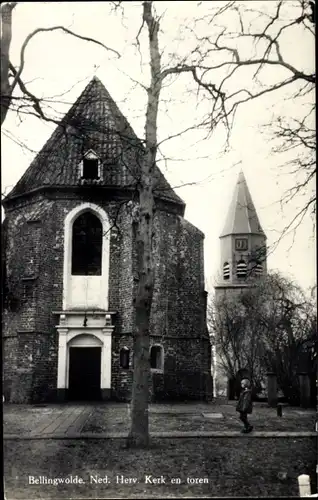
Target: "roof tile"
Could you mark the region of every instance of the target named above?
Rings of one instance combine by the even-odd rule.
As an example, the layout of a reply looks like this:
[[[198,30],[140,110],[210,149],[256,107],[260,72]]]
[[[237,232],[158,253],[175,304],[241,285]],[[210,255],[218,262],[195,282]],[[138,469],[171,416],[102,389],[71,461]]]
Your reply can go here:
[[[79,166],[84,154],[91,148],[99,156],[101,163],[101,184],[105,186],[123,187],[132,186],[139,172],[140,159],[144,151],[142,144],[110,95],[99,79],[94,77],[67,113],[22,177],[6,198],[8,200],[15,196],[22,195],[34,189],[49,185],[60,186],[76,186],[80,184]],[[157,166],[155,166],[155,192],[158,197],[184,206],[184,202],[173,190]]]

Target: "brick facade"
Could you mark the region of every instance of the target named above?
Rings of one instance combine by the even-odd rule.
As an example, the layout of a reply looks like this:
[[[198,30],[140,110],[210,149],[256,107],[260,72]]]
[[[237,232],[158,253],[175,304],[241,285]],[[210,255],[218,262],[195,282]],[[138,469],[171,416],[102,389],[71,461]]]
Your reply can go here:
[[[44,193],[20,199],[6,207],[5,229],[6,233],[6,298],[3,322],[4,350],[4,394],[7,401],[18,403],[55,400],[56,395],[58,346],[57,315],[52,312],[62,310],[63,283],[64,219],[69,212],[84,201],[81,194],[60,192],[48,195]],[[152,372],[152,394],[155,399],[202,399],[211,395],[210,366],[210,345],[206,330],[203,254],[203,234],[178,214],[169,212],[162,203],[155,216],[155,279],[151,319],[151,344],[161,344],[164,350],[164,373]],[[109,310],[116,312],[113,321],[115,327],[112,339],[111,396],[118,400],[129,400],[132,380],[134,318],[133,299],[137,277],[136,270],[136,252],[133,225],[129,212],[124,209],[118,214],[118,201],[94,196],[94,202],[104,209],[112,222],[116,219],[116,228],[111,228],[109,266]],[[120,367],[119,354],[122,347],[130,348],[130,368],[126,369]],[[90,192],[88,199],[93,199]]]
[[[70,348],[78,358],[86,352],[77,350],[93,348],[86,357],[100,354],[100,389],[103,396],[125,401],[130,399],[133,366],[133,338],[136,326],[133,303],[138,281],[134,214],[136,198],[136,180],[140,175],[140,166],[144,153],[143,146],[101,82],[93,78],[3,203],[5,208],[4,237],[4,271],[5,295],[3,321],[4,369],[4,394],[7,401],[20,403],[52,400],[67,395],[71,361]],[[155,164],[153,176],[156,210],[154,220],[154,289],[150,323],[150,345],[160,344],[164,353],[164,370],[153,371],[150,382],[152,398],[203,398],[211,396],[210,345],[206,324],[206,294],[204,290],[203,245],[204,235],[183,218],[185,206]],[[78,212],[91,209],[100,220],[99,224],[110,234],[102,234],[100,274],[93,276],[72,274],[70,265],[73,223]],[[98,160],[98,176],[83,177],[83,165],[88,154]],[[130,350],[130,363],[128,369],[120,365],[120,354],[122,347]]]

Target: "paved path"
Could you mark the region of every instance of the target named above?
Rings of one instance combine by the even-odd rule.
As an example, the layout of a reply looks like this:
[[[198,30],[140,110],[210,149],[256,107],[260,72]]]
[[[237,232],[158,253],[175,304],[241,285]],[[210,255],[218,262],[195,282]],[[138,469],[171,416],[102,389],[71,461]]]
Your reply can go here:
[[[81,429],[93,411],[91,407],[87,406],[79,407],[74,407],[65,407],[63,412],[51,421],[45,421],[39,428],[32,430],[27,438],[51,438],[55,435],[65,436],[80,433]]]
[[[128,437],[128,434],[123,432],[107,433],[90,433],[70,432],[62,433],[60,432],[50,433],[23,435],[4,435],[4,440],[23,440],[56,439],[60,440],[71,439],[124,439]],[[238,431],[213,431],[209,432],[205,431],[194,432],[196,431],[182,432],[173,431],[175,432],[153,432],[149,435],[154,438],[200,438],[204,437],[208,438],[215,437],[219,438],[238,437],[245,437],[247,436]],[[289,437],[294,438],[313,437],[317,436],[317,433],[308,431],[300,432],[267,432],[255,431],[247,435],[250,437],[261,438],[267,438],[280,437],[284,438]]]
[[[129,414],[130,406],[126,403],[110,403],[103,405],[85,404],[77,405],[73,404],[57,405],[4,405],[4,440],[79,439],[102,439],[127,438],[129,426]],[[152,414],[151,422],[158,421],[157,425],[150,428],[150,436],[158,438],[235,437],[242,437],[240,426],[233,404],[214,405],[200,404],[190,404],[173,405],[165,404],[149,406],[149,413]],[[253,422],[255,430],[247,436],[258,438],[287,437],[312,437],[317,436],[313,423],[314,411],[297,408],[284,409],[285,418],[277,421],[276,411],[259,405],[256,409]],[[264,421],[274,422],[265,426]],[[169,423],[174,422],[174,427],[169,427]]]

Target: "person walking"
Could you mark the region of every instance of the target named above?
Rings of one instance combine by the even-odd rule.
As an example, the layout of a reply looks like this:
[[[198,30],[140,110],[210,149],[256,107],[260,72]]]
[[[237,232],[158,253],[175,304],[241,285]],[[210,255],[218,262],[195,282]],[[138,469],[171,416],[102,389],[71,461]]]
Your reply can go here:
[[[248,433],[253,430],[253,426],[249,423],[248,418],[248,414],[251,414],[253,409],[252,398],[251,385],[249,379],[242,379],[241,384],[242,390],[237,404],[236,409],[240,414],[239,418],[243,422],[244,426],[241,432],[244,433]]]

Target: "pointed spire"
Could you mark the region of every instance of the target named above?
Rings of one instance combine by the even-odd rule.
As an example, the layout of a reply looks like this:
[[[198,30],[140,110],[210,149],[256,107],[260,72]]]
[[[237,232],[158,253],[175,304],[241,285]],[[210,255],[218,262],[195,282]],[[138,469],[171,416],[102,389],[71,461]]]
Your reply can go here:
[[[239,174],[237,182],[227,216],[224,228],[220,236],[221,237],[233,234],[258,234],[265,236],[264,232],[260,224],[246,181],[243,171],[241,170]]]

